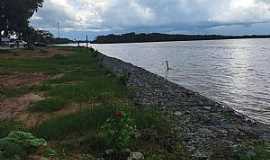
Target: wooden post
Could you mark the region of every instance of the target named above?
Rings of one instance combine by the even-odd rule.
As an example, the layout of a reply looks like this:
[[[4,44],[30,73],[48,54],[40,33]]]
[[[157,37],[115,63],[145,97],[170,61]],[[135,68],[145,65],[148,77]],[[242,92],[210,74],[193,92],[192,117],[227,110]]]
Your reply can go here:
[[[167,59],[165,62],[166,64],[166,68],[168,72],[170,70],[169,65],[169,63]]]

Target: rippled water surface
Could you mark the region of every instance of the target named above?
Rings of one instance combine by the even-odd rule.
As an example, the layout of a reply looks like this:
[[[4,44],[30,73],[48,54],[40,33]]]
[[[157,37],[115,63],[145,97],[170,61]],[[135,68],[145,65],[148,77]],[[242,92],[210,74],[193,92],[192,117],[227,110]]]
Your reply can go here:
[[[188,88],[196,91],[215,100],[229,104],[237,110],[266,123],[270,123],[270,39],[242,39],[240,40],[197,41],[183,42],[142,43],[138,44],[102,44],[94,45],[94,47],[104,54],[121,59],[125,61],[144,68],[152,72],[168,78],[169,80]],[[166,73],[166,68],[165,61],[168,61],[172,70]]]

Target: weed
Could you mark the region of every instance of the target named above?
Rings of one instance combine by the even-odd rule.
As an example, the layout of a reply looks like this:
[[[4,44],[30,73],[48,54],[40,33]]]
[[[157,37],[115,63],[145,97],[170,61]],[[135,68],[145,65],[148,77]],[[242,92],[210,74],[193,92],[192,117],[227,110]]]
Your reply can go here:
[[[134,141],[135,137],[136,127],[133,121],[133,119],[131,119],[127,113],[123,112],[119,111],[121,112],[115,112],[113,116],[110,118],[106,120],[106,121],[101,128],[101,133],[105,139],[105,140],[108,144],[108,146],[113,147],[111,148],[115,150],[113,151],[118,151],[118,152],[123,150],[130,146],[130,144]]]

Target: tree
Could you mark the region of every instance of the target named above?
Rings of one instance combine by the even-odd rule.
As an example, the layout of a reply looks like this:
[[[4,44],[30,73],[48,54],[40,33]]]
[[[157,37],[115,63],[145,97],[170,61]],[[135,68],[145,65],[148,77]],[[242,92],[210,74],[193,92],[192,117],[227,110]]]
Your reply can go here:
[[[29,30],[29,20],[38,9],[38,8],[42,7],[42,4],[44,0],[1,0],[0,5],[1,3],[0,12],[1,18],[0,31],[3,32],[4,30],[4,34],[7,35],[12,33],[16,33],[19,37],[20,36],[24,34],[28,34]]]
[[[51,43],[52,40],[53,42],[54,36],[53,38],[53,34],[48,31],[35,29],[31,27],[29,27],[29,33],[30,33],[27,38],[26,36],[24,39],[28,38],[30,40],[28,41],[35,42],[50,43]]]

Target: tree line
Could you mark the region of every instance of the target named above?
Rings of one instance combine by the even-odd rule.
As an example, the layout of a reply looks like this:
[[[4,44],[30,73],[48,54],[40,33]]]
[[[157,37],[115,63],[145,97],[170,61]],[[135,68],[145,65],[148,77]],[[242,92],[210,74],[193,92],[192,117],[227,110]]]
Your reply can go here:
[[[170,34],[152,33],[148,34],[144,33],[137,34],[133,32],[131,33],[123,34],[119,35],[111,34],[109,35],[97,36],[93,43],[131,43],[150,42],[154,42],[173,41],[183,41],[202,40],[212,40],[227,39],[231,39],[250,38],[270,38],[270,35],[254,35],[238,36],[234,36],[214,35],[192,35],[174,34]]]

